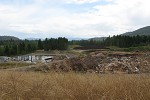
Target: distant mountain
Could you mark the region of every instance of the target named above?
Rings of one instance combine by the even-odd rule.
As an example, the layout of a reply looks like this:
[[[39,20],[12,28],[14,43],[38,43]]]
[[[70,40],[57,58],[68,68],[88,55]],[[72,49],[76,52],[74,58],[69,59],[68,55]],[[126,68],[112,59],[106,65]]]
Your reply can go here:
[[[45,39],[37,38],[26,38],[26,40],[39,40],[39,39],[43,40]]]
[[[21,40],[19,38],[12,36],[0,36],[0,41],[9,40],[16,40],[14,41]]]
[[[123,34],[120,35],[124,35],[130,36],[143,35],[150,35],[150,26],[146,26],[148,27],[144,27],[139,29],[132,32],[127,32]]]
[[[76,40],[88,40],[88,38],[68,38],[69,41]]]
[[[108,37],[94,37],[96,38],[91,38],[88,40],[100,41],[102,41],[106,39]]]

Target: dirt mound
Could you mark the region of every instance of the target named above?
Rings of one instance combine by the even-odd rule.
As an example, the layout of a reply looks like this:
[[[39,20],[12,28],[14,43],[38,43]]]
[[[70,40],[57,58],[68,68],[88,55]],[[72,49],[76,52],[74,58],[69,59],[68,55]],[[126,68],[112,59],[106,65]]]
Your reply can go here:
[[[85,57],[79,57],[62,60],[58,60],[54,61],[49,64],[41,64],[37,66],[31,67],[30,69],[34,71],[39,71],[46,72],[50,71],[61,72],[68,72],[70,71],[87,73],[125,73],[129,74],[138,73],[149,73],[150,71],[150,63],[149,59],[150,57],[145,57],[145,55],[139,55],[141,56],[134,54],[114,54],[110,54],[98,52],[94,52]]]

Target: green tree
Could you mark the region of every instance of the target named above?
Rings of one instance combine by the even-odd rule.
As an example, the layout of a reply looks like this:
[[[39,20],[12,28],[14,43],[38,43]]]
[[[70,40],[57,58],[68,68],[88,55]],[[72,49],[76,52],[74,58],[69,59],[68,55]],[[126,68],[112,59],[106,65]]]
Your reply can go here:
[[[8,45],[7,44],[4,48],[4,55],[5,55],[9,56],[10,54],[10,50]]]
[[[37,46],[38,50],[42,50],[43,48],[43,44],[41,40],[40,38],[38,41],[38,48]]]
[[[49,51],[49,45],[48,38],[46,38],[44,42],[44,49],[45,51]]]

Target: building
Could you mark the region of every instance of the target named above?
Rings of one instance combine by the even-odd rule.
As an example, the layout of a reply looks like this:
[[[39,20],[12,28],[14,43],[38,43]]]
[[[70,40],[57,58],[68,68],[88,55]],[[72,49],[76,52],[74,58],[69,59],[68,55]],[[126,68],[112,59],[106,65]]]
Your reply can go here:
[[[42,56],[42,62],[47,63],[52,61],[53,59],[53,57],[51,56]]]
[[[4,56],[0,56],[0,62],[6,62],[11,60],[11,57]]]
[[[11,57],[4,56],[0,56],[0,62],[14,61],[24,61],[30,63],[35,63],[39,61],[44,62],[42,63],[47,63],[52,61],[53,60],[53,56],[52,56],[48,54],[34,54],[36,55],[32,54],[28,54],[26,55],[16,56],[11,58]]]
[[[28,55],[24,55],[15,57],[13,58],[17,61],[21,61],[34,62],[40,61],[44,62],[48,63],[46,62],[51,62],[53,58],[53,56],[47,55],[38,54],[34,55],[30,54],[32,55],[29,54]]]

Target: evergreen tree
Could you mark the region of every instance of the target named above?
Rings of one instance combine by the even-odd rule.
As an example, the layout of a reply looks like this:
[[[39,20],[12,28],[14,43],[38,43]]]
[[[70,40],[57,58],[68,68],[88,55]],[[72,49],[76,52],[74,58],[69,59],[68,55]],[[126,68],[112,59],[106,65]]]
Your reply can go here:
[[[45,51],[49,51],[49,45],[47,37],[44,42],[44,49]]]
[[[4,56],[4,47],[0,46],[0,56]]]
[[[40,38],[38,41],[38,50],[42,50],[43,48],[43,44]]]
[[[9,56],[10,54],[10,50],[8,45],[7,44],[4,48],[4,54]]]

